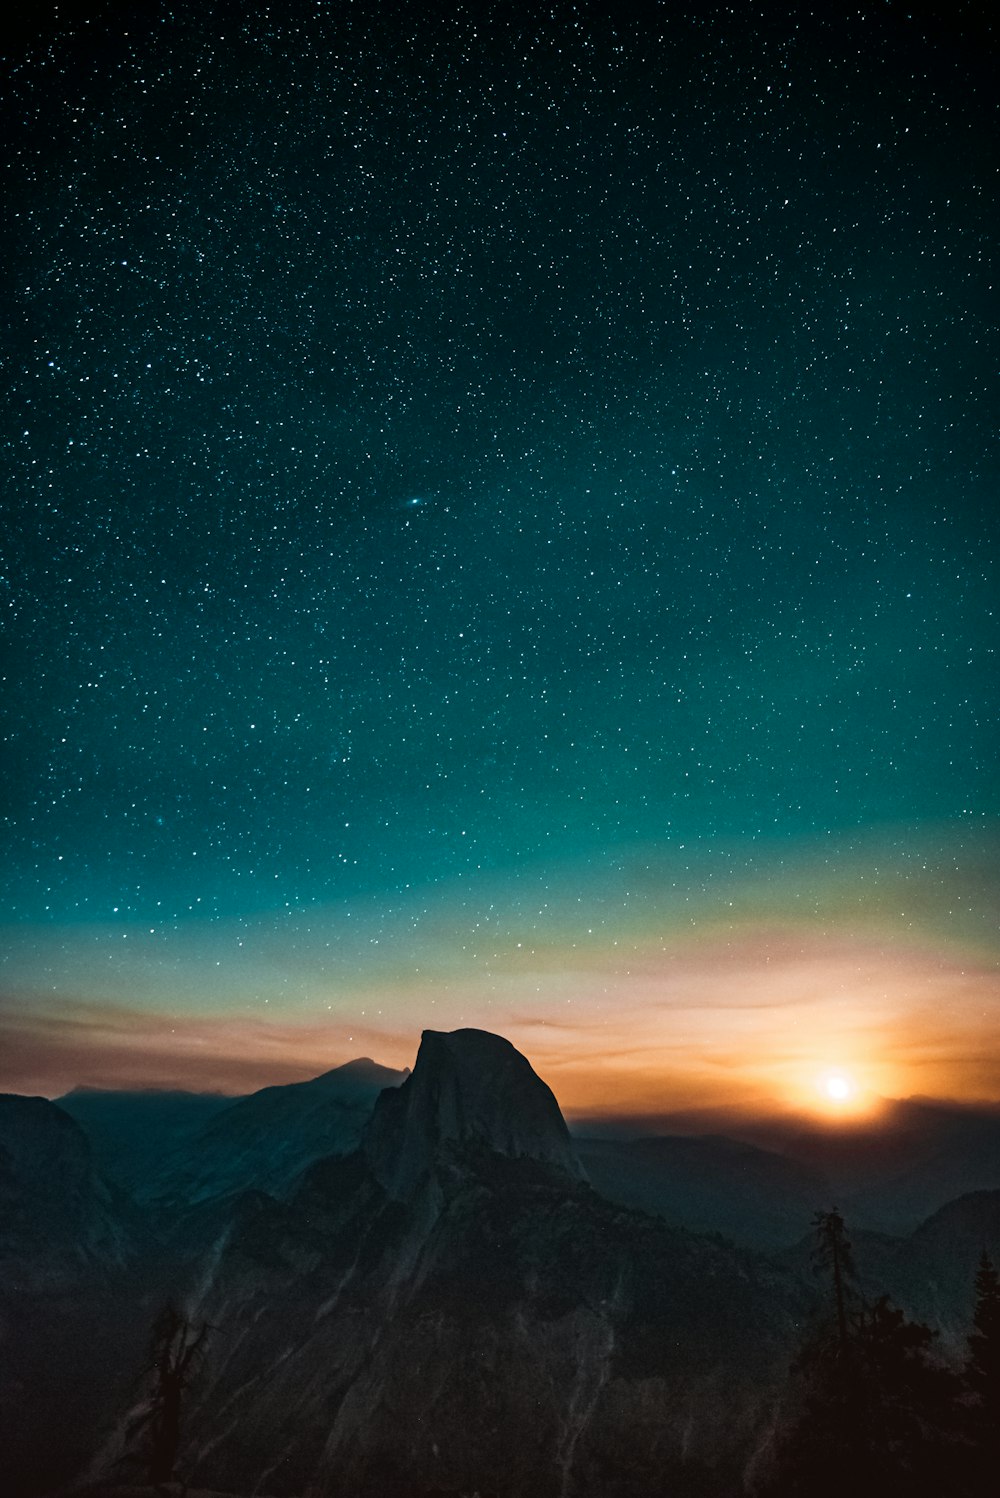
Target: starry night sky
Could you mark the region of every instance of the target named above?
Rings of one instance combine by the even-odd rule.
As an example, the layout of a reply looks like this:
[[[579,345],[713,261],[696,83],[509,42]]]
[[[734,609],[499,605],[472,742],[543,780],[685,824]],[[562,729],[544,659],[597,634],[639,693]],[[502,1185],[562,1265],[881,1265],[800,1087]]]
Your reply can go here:
[[[472,1023],[508,1034],[577,1107],[793,1097],[819,1065],[850,1064],[873,1090],[999,1097],[997,548],[996,37],[963,5],[761,6],[534,7],[162,3],[53,12],[10,41],[3,99],[7,209],[4,635],[3,1084],[54,1093],[78,1082],[166,1082],[237,1089],[310,1074],[360,1053],[409,1062],[421,1027]]]

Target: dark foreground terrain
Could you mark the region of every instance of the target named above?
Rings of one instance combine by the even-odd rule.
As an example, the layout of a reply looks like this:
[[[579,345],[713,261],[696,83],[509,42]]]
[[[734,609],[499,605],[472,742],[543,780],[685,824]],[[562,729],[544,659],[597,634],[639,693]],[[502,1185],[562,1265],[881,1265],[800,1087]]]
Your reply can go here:
[[[968,1338],[990,1297],[981,1255],[1000,1260],[1000,1190],[981,1190],[944,1205],[911,1234],[847,1233],[814,1167],[734,1140],[574,1144],[551,1092],[507,1041],[472,1030],[425,1034],[412,1076],[357,1062],[310,1082],[235,1101],[72,1093],[63,1108],[36,1098],[0,1098],[0,1220],[3,1442],[8,1491],[21,1498],[63,1491],[141,1495],[182,1480],[189,1492],[373,1498],[442,1494],[544,1498],[827,1494],[986,1495],[994,1330],[987,1313],[985,1374],[978,1384]],[[742,1207],[742,1244],[702,1228]],[[154,1140],[156,1155],[142,1159],[141,1138]]]

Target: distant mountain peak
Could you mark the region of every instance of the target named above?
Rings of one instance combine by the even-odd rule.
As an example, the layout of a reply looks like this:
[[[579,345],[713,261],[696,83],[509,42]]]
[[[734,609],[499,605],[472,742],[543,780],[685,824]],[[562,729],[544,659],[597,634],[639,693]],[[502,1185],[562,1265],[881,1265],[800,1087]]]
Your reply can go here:
[[[182,1140],[140,1187],[141,1198],[159,1203],[198,1202],[254,1188],[279,1197],[287,1192],[308,1165],[327,1156],[354,1153],[377,1097],[383,1089],[397,1087],[408,1074],[381,1066],[368,1058],[357,1058],[305,1081],[269,1086],[237,1101],[214,1117],[190,1140]]]
[[[301,1083],[288,1085],[315,1088],[321,1088],[328,1085],[343,1089],[355,1083],[367,1089],[399,1086],[400,1078],[410,1075],[409,1067],[399,1071],[386,1067],[367,1057],[352,1059]]]
[[[384,1069],[370,1057],[358,1057],[342,1063],[319,1074],[315,1078],[306,1080],[320,1080],[325,1077],[341,1076],[357,1073],[367,1074],[380,1071]]]
[[[412,1074],[400,1088],[381,1094],[365,1135],[365,1152],[376,1177],[392,1195],[403,1199],[411,1194],[423,1176],[465,1147],[476,1147],[510,1157],[525,1157],[544,1163],[577,1180],[586,1179],[553,1094],[520,1052],[507,1040],[484,1030],[464,1029],[451,1032],[424,1031]]]

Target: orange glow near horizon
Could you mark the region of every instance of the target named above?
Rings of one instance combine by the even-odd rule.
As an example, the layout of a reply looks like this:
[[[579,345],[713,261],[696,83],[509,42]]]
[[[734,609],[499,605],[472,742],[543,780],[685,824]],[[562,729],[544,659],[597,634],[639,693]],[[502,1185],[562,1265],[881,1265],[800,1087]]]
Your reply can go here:
[[[1000,1101],[1000,972],[991,902],[997,886],[983,856],[943,902],[940,864],[920,901],[898,868],[868,879],[874,854],[839,863],[824,855],[783,856],[779,871],[703,882],[698,902],[671,877],[679,870],[635,860],[599,877],[571,867],[537,872],[520,883],[415,891],[389,911],[379,902],[166,928],[87,926],[8,929],[0,1011],[0,1088],[57,1095],[77,1085],[120,1087],[172,1086],[237,1093],[306,1078],[364,1054],[391,1067],[412,1066],[422,1030],[478,1027],[503,1035],[526,1055],[568,1114],[660,1115],[702,1108],[794,1113],[836,1125],[875,1116],[879,1099],[921,1095],[965,1101]]]
[[[363,1054],[392,1067],[412,1066],[422,1028],[453,1029],[469,1025],[503,1034],[526,1055],[569,1114],[660,1114],[706,1107],[797,1113],[834,1123],[874,1117],[878,1099],[918,1094],[972,1101],[1000,1096],[1000,1041],[983,1024],[984,1013],[1000,1010],[996,970],[921,950],[816,940],[772,931],[718,944],[635,945],[624,957],[594,951],[585,967],[563,952],[562,972],[551,953],[526,963],[515,948],[505,963],[495,959],[486,985],[481,974],[430,974],[362,991],[351,1019],[287,1002],[282,1011],[168,1012],[91,999],[51,1002],[36,994],[0,1018],[6,1088],[57,1095],[79,1084],[118,1087],[169,1086],[240,1093],[273,1083],[300,1080]]]
[[[854,1123],[874,1119],[880,1110],[885,1097],[859,1079],[868,1069],[863,1066],[853,1067],[834,1066],[825,1068],[813,1077],[808,1092],[804,1088],[801,1103],[802,1112],[811,1113],[827,1124]]]

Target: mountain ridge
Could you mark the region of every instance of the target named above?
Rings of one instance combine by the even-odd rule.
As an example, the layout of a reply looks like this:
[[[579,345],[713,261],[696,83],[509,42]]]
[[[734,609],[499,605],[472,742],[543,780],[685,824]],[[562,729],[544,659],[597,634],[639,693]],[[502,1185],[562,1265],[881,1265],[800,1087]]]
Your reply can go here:
[[[386,1068],[360,1057],[303,1082],[267,1087],[238,1100],[214,1116],[191,1140],[181,1143],[142,1186],[139,1199],[161,1207],[195,1203],[250,1188],[281,1196],[310,1164],[327,1155],[349,1153],[357,1147],[376,1100],[383,1090],[395,1088],[405,1080],[409,1072]]]
[[[211,1326],[204,1370],[186,1399],[178,1469],[193,1488],[331,1498],[413,1498],[433,1492],[504,1494],[506,1498],[644,1498],[658,1488],[716,1498],[735,1493],[778,1412],[789,1362],[823,1300],[807,1232],[792,1249],[766,1254],[688,1226],[697,1209],[731,1197],[729,1212],[773,1210],[799,1220],[819,1180],[785,1157],[727,1138],[574,1141],[549,1087],[508,1041],[481,1030],[426,1031],[409,1076],[361,1058],[309,1080],[240,1098],[177,1147],[191,1178],[173,1199],[151,1192],[144,1207],[149,1242],[130,1232],[131,1199],[103,1185],[79,1124],[47,1100],[15,1099],[0,1111],[0,1174],[25,1208],[79,1198],[100,1204],[124,1250],[60,1271],[59,1240],[41,1212],[17,1249],[39,1290],[0,1307],[34,1360],[3,1396],[19,1417],[16,1493],[36,1498],[71,1475],[64,1462],[95,1454],[94,1478],[141,1470],[131,1426],[140,1407],[129,1384],[156,1308],[169,1299],[194,1326]],[[977,1253],[1000,1240],[1000,1189],[951,1201],[904,1238],[849,1228],[868,1297],[889,1292],[908,1313],[932,1320],[953,1358],[962,1355]],[[629,1159],[661,1171],[648,1205],[621,1199],[651,1179],[614,1180]],[[62,1191],[58,1172],[39,1168],[50,1136],[65,1141],[71,1190]],[[66,1461],[54,1464],[49,1433],[62,1419]],[[20,1174],[9,1167],[19,1128],[25,1135]],[[86,1377],[86,1398],[74,1399],[74,1381]]]

